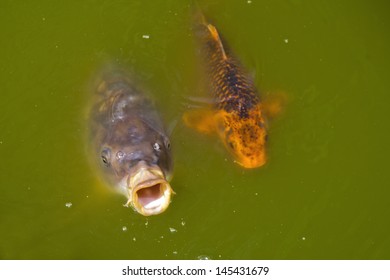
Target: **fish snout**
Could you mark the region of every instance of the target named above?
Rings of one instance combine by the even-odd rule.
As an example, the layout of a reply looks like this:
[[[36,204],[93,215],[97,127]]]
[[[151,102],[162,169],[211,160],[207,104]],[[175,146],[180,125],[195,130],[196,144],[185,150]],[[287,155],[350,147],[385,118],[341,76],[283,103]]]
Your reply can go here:
[[[137,212],[145,216],[156,215],[165,211],[168,207],[170,203],[173,191],[169,183],[165,178],[164,174],[159,167],[143,166],[129,175],[128,181],[128,185],[129,199],[126,205],[131,205]]]
[[[256,168],[260,167],[266,164],[267,160],[265,154],[262,155],[257,157],[246,157],[239,160],[236,160],[237,163],[245,168],[249,169]]]

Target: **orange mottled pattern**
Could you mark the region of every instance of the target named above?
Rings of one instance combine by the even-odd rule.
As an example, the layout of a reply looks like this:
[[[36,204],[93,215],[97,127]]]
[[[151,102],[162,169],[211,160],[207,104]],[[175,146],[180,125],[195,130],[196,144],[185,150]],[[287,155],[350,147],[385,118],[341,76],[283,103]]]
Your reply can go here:
[[[202,49],[211,88],[215,101],[215,123],[217,132],[226,147],[233,156],[236,162],[246,168],[254,168],[262,166],[266,163],[266,153],[265,149],[267,138],[267,132],[266,121],[262,111],[262,104],[256,89],[252,81],[244,71],[240,64],[226,51],[215,27],[210,24],[204,24],[201,38],[202,44]]]

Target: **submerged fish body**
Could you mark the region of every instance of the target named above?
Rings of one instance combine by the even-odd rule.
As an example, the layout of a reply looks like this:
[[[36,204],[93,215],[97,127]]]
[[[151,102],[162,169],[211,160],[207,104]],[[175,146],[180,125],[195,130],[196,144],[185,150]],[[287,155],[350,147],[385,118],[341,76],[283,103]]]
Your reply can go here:
[[[103,74],[98,84],[95,95],[97,100],[90,111],[90,133],[89,137],[96,162],[108,185],[128,198],[127,205],[132,206],[136,211],[145,216],[160,214],[168,208],[173,191],[168,181],[172,173],[172,162],[169,139],[165,132],[159,115],[150,99],[142,92],[134,86],[126,73],[116,69]]]
[[[267,137],[267,132],[266,121],[258,93],[252,81],[235,58],[225,49],[216,28],[205,20],[203,16],[198,14],[195,29],[195,35],[199,42],[201,53],[204,63],[210,87],[214,100],[214,105],[212,112],[190,113],[184,115],[184,122],[189,126],[204,132],[216,132],[227,149],[232,155],[237,163],[246,168],[254,168],[262,166],[266,163],[266,154],[265,149]]]

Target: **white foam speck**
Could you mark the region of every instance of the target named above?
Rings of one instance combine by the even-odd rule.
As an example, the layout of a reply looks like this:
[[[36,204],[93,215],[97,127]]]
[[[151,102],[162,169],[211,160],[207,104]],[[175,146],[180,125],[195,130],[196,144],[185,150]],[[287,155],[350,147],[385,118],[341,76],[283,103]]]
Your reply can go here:
[[[253,2],[251,0],[247,0],[247,3],[250,4]]]
[[[67,202],[66,204],[65,202],[65,206],[68,208],[72,207],[73,204],[71,202]]]
[[[134,243],[136,241],[136,237],[133,237],[132,241],[133,239]]]
[[[122,231],[125,231],[123,232],[127,231],[127,227],[125,226],[123,226],[122,229]]]
[[[150,37],[150,35],[145,34],[141,36],[143,37],[141,38],[145,39],[149,39]]]
[[[258,193],[256,191],[255,195],[258,196]]]
[[[170,227],[169,229],[171,233],[177,232],[178,231],[174,228],[172,228]]]
[[[186,222],[185,224],[185,221],[181,221],[181,225],[184,226],[185,226]]]
[[[173,254],[177,255],[179,253],[177,251],[173,251]]]
[[[285,41],[284,42],[287,44],[289,41],[287,38],[283,40]]]
[[[302,237],[302,240],[305,241],[306,239],[306,237]]]
[[[199,261],[200,260],[210,260],[211,258],[209,256],[205,255],[201,255],[197,257]]]

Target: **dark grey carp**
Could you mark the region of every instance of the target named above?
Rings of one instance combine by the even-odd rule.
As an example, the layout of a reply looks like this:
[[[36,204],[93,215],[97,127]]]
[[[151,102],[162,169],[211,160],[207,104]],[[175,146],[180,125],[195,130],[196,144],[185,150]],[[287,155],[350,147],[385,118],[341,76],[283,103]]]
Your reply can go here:
[[[92,107],[89,115],[90,119],[89,140],[94,155],[94,160],[108,185],[128,198],[126,205],[132,207],[139,213],[145,216],[160,214],[168,208],[173,191],[169,183],[172,173],[172,162],[170,142],[164,129],[162,121],[151,100],[135,86],[128,74],[117,69],[103,73],[95,88],[95,96],[96,102]]]

